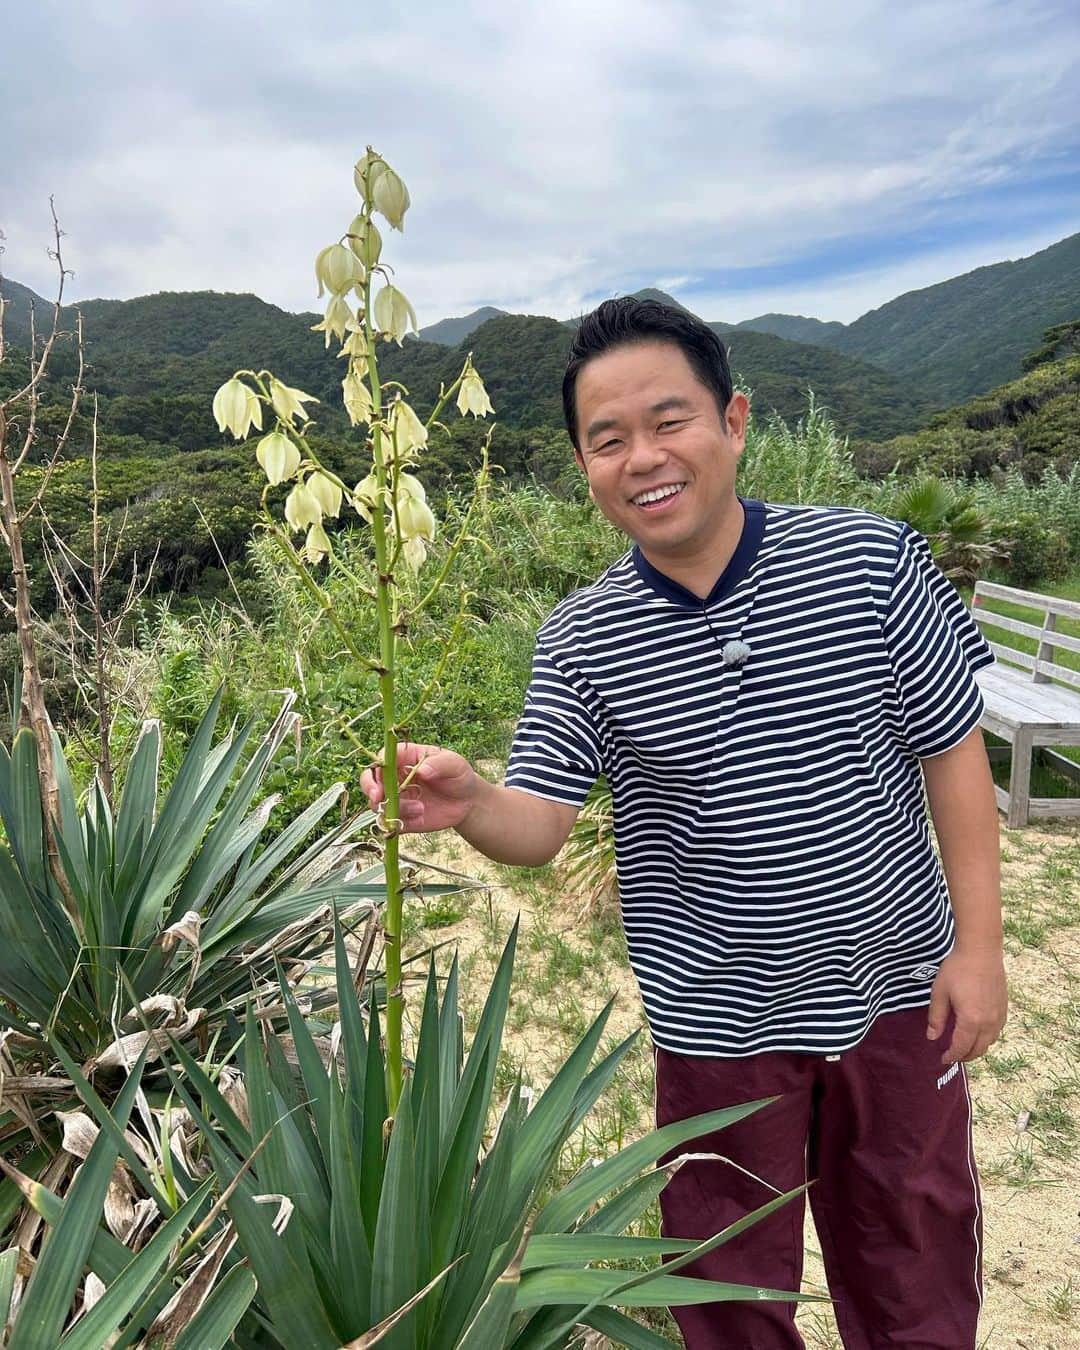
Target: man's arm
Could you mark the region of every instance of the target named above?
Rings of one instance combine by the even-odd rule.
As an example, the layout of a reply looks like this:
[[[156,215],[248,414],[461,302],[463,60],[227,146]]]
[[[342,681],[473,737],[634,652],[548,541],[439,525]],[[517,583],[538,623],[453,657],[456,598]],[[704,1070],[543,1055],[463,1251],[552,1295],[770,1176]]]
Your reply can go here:
[[[936,1040],[943,1033],[950,1010],[955,1014],[955,1029],[942,1061],[946,1064],[978,1058],[996,1040],[1004,1025],[1007,1011],[1007,990],[1003,964],[998,815],[991,774],[980,730],[976,728],[954,748],[921,761],[929,802],[954,913],[956,939],[953,951],[942,964],[932,990],[927,1037]]]
[[[562,847],[579,813],[576,807],[544,799],[518,789],[491,784],[481,777],[462,756],[439,747],[410,743],[399,745],[398,762],[399,779],[409,779],[400,800],[400,816],[405,832],[431,832],[451,827],[482,853],[496,861],[525,866],[539,866],[551,860]],[[373,806],[378,807],[386,798],[379,768],[364,772],[360,783]]]

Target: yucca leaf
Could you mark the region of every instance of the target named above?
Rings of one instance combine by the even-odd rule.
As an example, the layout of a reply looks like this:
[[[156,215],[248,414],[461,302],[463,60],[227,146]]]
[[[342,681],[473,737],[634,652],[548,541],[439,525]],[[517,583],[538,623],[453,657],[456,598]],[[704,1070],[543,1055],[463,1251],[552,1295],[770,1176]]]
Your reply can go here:
[[[215,909],[207,923],[204,935],[206,948],[212,950],[216,942],[243,920],[248,911],[245,907],[263,882],[293,851],[337,802],[345,788],[338,782],[332,786],[288,824],[259,855],[250,868],[236,878],[227,895]],[[326,844],[349,833],[357,823],[350,821],[342,824],[325,839],[317,841],[278,878],[273,889],[263,902],[286,889],[292,878],[313,858],[318,856]]]
[[[314,1120],[316,1134],[324,1163],[328,1167],[330,1139],[329,1090],[330,1072],[324,1064],[307,1023],[301,1014],[292,990],[279,964],[275,961],[280,991],[287,1015],[294,1048],[307,1097],[307,1104]]]
[[[235,863],[251,842],[251,824],[244,819],[270,763],[294,723],[296,715],[290,711],[296,695],[290,691],[271,726],[249,760],[216,820],[203,839],[198,852],[169,908],[164,920],[166,924],[191,909],[200,910],[214,886]],[[265,821],[256,820],[255,838],[261,833]]]
[[[462,1033],[458,1005],[459,965],[456,951],[445,984],[439,1019],[439,1051],[440,1127],[441,1137],[445,1139],[449,1128],[455,1091],[463,1066],[461,1051]]]
[[[86,893],[89,883],[89,871],[76,797],[64,753],[58,735],[53,731],[51,736],[59,808],[60,826],[54,835],[69,880],[74,891]]]
[[[622,1233],[629,1224],[636,1221],[657,1198],[670,1180],[671,1170],[666,1166],[648,1172],[626,1186],[608,1201],[600,1206],[579,1225],[577,1231],[616,1235]]]
[[[669,1307],[738,1300],[821,1301],[812,1296],[771,1289],[710,1280],[661,1274],[651,1275],[647,1285],[623,1290],[624,1273],[601,1270],[568,1270],[556,1268],[546,1268],[522,1274],[516,1306],[521,1309],[592,1303],[637,1307]],[[578,1313],[568,1321],[562,1334],[568,1333],[584,1314]],[[562,1343],[558,1335],[544,1342],[545,1349]]]
[[[224,1130],[232,1150],[241,1157],[250,1157],[254,1146],[251,1132],[235,1113],[214,1081],[193,1056],[177,1040],[171,1040],[172,1049],[185,1072],[182,1077],[166,1061],[166,1067],[174,1088],[194,1117],[201,1115],[187,1090],[185,1077],[193,1086]]]
[[[556,1296],[555,1289],[572,1287],[558,1277],[564,1275],[581,1282],[576,1287],[589,1293],[589,1301],[572,1313],[567,1321],[553,1333],[536,1339],[524,1338],[530,1350],[557,1350],[577,1323],[583,1321],[599,1306],[673,1306],[740,1299],[767,1299],[791,1301],[822,1301],[819,1296],[677,1276],[675,1272],[698,1260],[766,1217],[798,1195],[806,1193],[804,1185],[775,1198],[663,1265],[623,1278],[621,1283],[605,1284],[614,1274],[609,1271],[568,1271],[540,1270],[522,1278],[533,1282],[528,1298],[539,1297],[545,1290],[545,1281],[548,1275],[554,1276],[537,1306],[574,1301]]]
[[[474,1188],[468,1198],[468,1213],[461,1229],[459,1248],[467,1254],[437,1297],[438,1322],[432,1337],[431,1350],[451,1350],[458,1334],[475,1313],[486,1294],[494,1252],[505,1242],[519,1241],[524,1215],[507,1211],[507,1189],[517,1131],[522,1111],[519,1082],[511,1094],[501,1118],[494,1141],[482,1160]]]
[[[315,1279],[295,1214],[280,1233],[273,1228],[274,1212],[252,1198],[261,1190],[250,1174],[239,1175],[258,1147],[246,1149],[243,1162],[224,1144],[211,1122],[182,1089],[178,1074],[172,1080],[204,1137],[215,1171],[225,1187],[237,1182],[227,1206],[243,1248],[258,1281],[259,1292],[282,1344],[304,1346],[306,1350],[337,1350],[343,1339],[328,1319],[327,1310],[317,1291]]]
[[[515,1301],[521,1278],[523,1256],[529,1239],[527,1229],[509,1265],[497,1278],[475,1317],[457,1344],[456,1350],[487,1350],[504,1344],[515,1309]]]
[[[613,1004],[613,998],[605,1006],[540,1097],[524,1121],[519,1132],[509,1186],[512,1204],[523,1212],[541,1180],[546,1176],[551,1161],[572,1127],[576,1102],[590,1063],[600,1041]]]
[[[391,1131],[373,1248],[371,1316],[378,1321],[388,1317],[416,1293],[421,1278],[417,1263],[416,1228],[417,1219],[414,1164],[414,1137],[411,1102],[411,1081],[406,1080]],[[411,1318],[398,1325],[386,1339],[387,1350],[405,1350],[413,1344]]]
[[[229,1343],[233,1333],[254,1297],[257,1289],[257,1282],[250,1269],[236,1264],[215,1287],[199,1311],[181,1332],[172,1350],[221,1350]]]
[[[558,1233],[569,1229],[581,1216],[604,1196],[622,1186],[661,1156],[686,1142],[723,1129],[747,1117],[777,1099],[773,1097],[726,1108],[670,1123],[627,1145],[617,1153],[594,1166],[587,1167],[562,1189],[543,1209],[536,1220],[536,1232],[541,1233]]]
[[[432,1207],[431,1234],[432,1259],[437,1266],[444,1266],[456,1254],[454,1238],[460,1229],[466,1210],[466,1200],[477,1169],[479,1151],[488,1114],[490,1101],[486,1086],[486,1062],[489,1051],[484,1053],[478,1074],[474,1077],[471,1095],[459,1119],[455,1136],[451,1144]]]
[[[19,1250],[17,1246],[6,1249],[0,1256],[0,1333],[8,1320],[10,1306],[18,1264]]]
[[[181,1240],[205,1203],[214,1183],[211,1178],[205,1182],[171,1218],[159,1226],[150,1239],[109,1286],[98,1302],[78,1320],[60,1343],[61,1350],[100,1350],[158,1278],[174,1244]]]
[[[696,1239],[652,1238],[574,1233],[533,1234],[524,1256],[522,1270],[532,1270],[545,1266],[575,1265],[580,1266],[599,1261],[616,1263],[654,1256],[664,1256],[691,1250],[698,1245]]]
[[[149,838],[153,828],[158,792],[158,780],[162,743],[160,722],[151,721],[144,724],[129,762],[117,811],[116,828],[116,856],[119,864],[128,858],[134,845]]]
[[[7,1350],[35,1350],[58,1344],[102,1214],[102,1209],[118,1152],[113,1136],[101,1129],[69,1190],[61,1217],[50,1234],[25,1291]],[[116,1099],[113,1112],[119,1130],[126,1129],[145,1062],[145,1051],[138,1059]]]
[[[513,966],[520,921],[515,920],[487,996],[455,1094],[449,1129],[444,1137],[445,1145],[448,1149],[457,1132],[457,1124],[472,1095],[473,1087],[482,1061],[484,1065],[485,1099],[490,1099],[510,994]]]
[[[28,727],[23,727],[14,738],[10,755],[7,800],[1,803],[4,810],[4,823],[9,844],[25,883],[34,890],[45,892],[51,887],[45,860],[42,810],[39,785],[37,745],[33,733]]]
[[[346,1115],[347,1105],[343,1090],[331,1079],[329,1098],[330,1240],[332,1261],[342,1293],[340,1311],[343,1325],[347,1327],[368,1327],[371,1322],[371,1252],[359,1205],[361,1188],[359,1160],[354,1149],[355,1134]]]
[[[680,1346],[613,1309],[597,1307],[587,1317],[586,1324],[608,1337],[612,1342],[629,1350],[680,1350]]]
[[[350,1076],[347,1100],[351,1105],[362,1091],[363,1117],[361,1123],[360,1208],[368,1234],[369,1244],[374,1251],[380,1200],[384,1187],[384,1124],[389,1114],[383,1053],[381,1049],[378,1010],[374,987],[371,993],[367,1042],[367,1054],[363,1079],[355,1080]]]

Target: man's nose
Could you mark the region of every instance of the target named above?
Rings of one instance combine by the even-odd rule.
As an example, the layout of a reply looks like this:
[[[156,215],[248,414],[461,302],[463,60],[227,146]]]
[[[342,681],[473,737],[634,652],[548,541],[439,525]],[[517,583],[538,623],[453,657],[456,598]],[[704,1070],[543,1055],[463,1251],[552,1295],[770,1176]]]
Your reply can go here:
[[[665,462],[667,455],[665,447],[650,431],[636,434],[631,438],[627,460],[627,466],[632,473],[648,473]]]

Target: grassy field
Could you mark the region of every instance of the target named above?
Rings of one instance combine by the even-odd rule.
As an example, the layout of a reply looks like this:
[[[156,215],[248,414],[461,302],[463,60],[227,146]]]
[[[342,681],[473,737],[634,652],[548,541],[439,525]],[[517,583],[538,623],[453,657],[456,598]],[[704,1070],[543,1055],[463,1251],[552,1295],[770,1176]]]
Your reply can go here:
[[[1048,832],[1036,826],[1004,833],[1003,857],[1007,960],[1012,1007],[1009,1024],[999,1045],[971,1069],[976,1149],[984,1190],[986,1299],[979,1344],[989,1350],[1070,1350],[1080,1346],[1080,922],[1080,826],[1070,823]],[[491,889],[412,907],[408,938],[415,950],[437,941],[460,950],[470,989],[482,989],[517,913],[523,917],[516,989],[499,1077],[507,1090],[520,1068],[526,1080],[540,1086],[611,995],[618,997],[609,1032],[612,1043],[637,1026],[644,1030],[624,1070],[562,1160],[567,1174],[650,1128],[653,1103],[651,1052],[613,901],[586,909],[569,890],[558,864],[534,871],[492,865],[451,836],[414,842],[425,858],[487,879]],[[828,1304],[804,1306],[798,1320],[808,1347],[841,1347]],[[825,1293],[824,1274],[808,1220],[805,1291]],[[673,1335],[673,1325],[660,1315],[652,1325]]]

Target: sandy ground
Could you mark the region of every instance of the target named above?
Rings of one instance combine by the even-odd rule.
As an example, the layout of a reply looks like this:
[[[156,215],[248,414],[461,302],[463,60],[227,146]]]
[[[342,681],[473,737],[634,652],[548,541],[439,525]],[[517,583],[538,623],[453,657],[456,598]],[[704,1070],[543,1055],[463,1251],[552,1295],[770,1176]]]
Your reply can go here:
[[[1003,838],[1003,871],[1011,1013],[1004,1036],[988,1057],[971,1067],[975,1149],[983,1186],[985,1300],[978,1345],[993,1350],[1080,1350],[1080,822],[1008,831]],[[469,896],[461,920],[423,929],[413,936],[416,944],[437,940],[457,948],[479,987],[515,915],[521,916],[515,1016],[508,1027],[507,1046],[516,1061],[528,1065],[539,1087],[576,1037],[567,1006],[590,1020],[612,994],[617,996],[609,1029],[620,1036],[644,1025],[636,985],[617,953],[617,942],[605,943],[600,964],[580,899],[566,897],[557,871],[533,883],[525,873],[509,877],[456,840],[426,840],[422,856],[492,882],[492,890]],[[638,1104],[630,1134],[650,1127],[652,1058],[643,1044],[630,1075],[635,1078],[619,1123],[596,1127],[597,1146],[603,1148],[612,1129],[623,1131],[629,1098]],[[841,1347],[828,1306],[817,1305],[801,1310],[798,1322],[809,1347]],[[545,963],[578,951],[589,958],[583,978],[565,980],[552,1007],[544,979]],[[807,1222],[806,1290],[823,1293],[826,1284],[811,1220]]]

